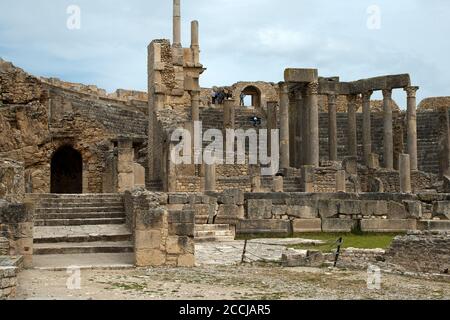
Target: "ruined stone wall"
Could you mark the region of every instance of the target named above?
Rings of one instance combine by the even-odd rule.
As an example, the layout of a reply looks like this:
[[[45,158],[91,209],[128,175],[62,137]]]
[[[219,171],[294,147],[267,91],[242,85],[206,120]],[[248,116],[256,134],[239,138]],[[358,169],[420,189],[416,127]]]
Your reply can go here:
[[[15,267],[4,267],[0,266],[0,300],[5,300],[14,298],[16,294],[17,278],[17,268]]]
[[[386,253],[386,261],[401,267],[408,271],[418,272],[435,273],[441,274],[448,271],[450,267],[450,232],[411,232],[404,236],[399,236],[395,238]]]
[[[23,201],[25,192],[24,168],[22,164],[11,160],[6,160],[0,159],[0,198],[10,202],[18,203]]]
[[[159,266],[180,267],[193,267],[195,263],[194,228],[194,212],[189,210],[169,210],[167,194],[153,193],[147,191],[135,190],[136,191],[126,193],[125,198],[128,219],[127,220],[132,226],[134,236],[135,254],[135,264],[139,267]]]
[[[449,109],[450,107],[450,97],[431,97],[423,99],[419,104],[418,107],[418,111],[422,112],[431,111],[438,112]]]
[[[256,87],[260,94],[261,106],[264,110],[267,106],[267,102],[279,102],[278,84],[266,82],[259,81],[257,82],[240,82],[236,83],[231,86],[233,98],[239,103],[240,95],[245,88],[250,87]]]

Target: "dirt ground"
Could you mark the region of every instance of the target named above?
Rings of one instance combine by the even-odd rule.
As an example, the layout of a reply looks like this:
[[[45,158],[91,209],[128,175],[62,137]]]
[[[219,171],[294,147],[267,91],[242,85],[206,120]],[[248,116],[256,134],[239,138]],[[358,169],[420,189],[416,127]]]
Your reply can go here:
[[[101,270],[80,270],[80,289],[76,288],[76,274],[72,272],[60,271],[26,270],[20,273],[18,278],[17,299],[65,299],[124,300],[161,300],[172,299],[200,300],[211,299],[217,300],[230,299],[271,300],[282,299],[286,300],[329,299],[380,299],[384,300],[397,299],[450,299],[450,283],[390,274],[381,274],[381,290],[369,290],[367,284],[367,272],[301,268],[283,268],[277,265],[265,264],[247,264],[236,266],[204,266],[188,269],[157,268],[153,269]],[[68,282],[72,289],[68,289]]]

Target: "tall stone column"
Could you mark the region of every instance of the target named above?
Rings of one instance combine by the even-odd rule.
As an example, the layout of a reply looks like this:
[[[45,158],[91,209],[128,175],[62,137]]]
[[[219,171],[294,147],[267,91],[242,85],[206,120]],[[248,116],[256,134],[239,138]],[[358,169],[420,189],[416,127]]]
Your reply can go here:
[[[205,164],[205,189],[204,187],[205,192],[215,192],[217,191],[216,186],[216,166],[215,164],[209,165],[210,164]]]
[[[399,157],[399,161],[400,187],[400,192],[403,193],[408,193],[408,194],[412,193],[411,176],[411,163],[409,155],[405,154],[401,154]]]
[[[357,99],[357,95],[349,95],[348,98],[348,121],[347,126],[348,132],[347,130],[348,152],[348,156],[353,157],[357,157],[357,134],[356,119]]]
[[[231,99],[226,99],[224,102],[224,129],[234,129],[235,127],[235,100]]]
[[[319,115],[318,100],[318,96],[319,82],[312,82],[307,84],[306,91],[306,97],[305,101],[306,107],[306,112],[308,116],[308,135],[305,139],[308,141],[307,146],[307,165],[311,165],[317,167],[319,166],[319,142],[320,144],[319,135]]]
[[[181,9],[180,0],[173,0],[173,45],[176,47],[181,47]]]
[[[192,117],[192,121],[199,121],[200,119],[199,113],[200,101],[200,91],[195,90],[190,92],[191,98]]]
[[[268,150],[268,154],[272,155],[272,151],[271,134],[272,130],[276,130],[278,127],[277,108],[278,104],[279,103],[275,102],[270,101],[272,102],[267,102],[267,132],[268,136],[267,141]]]
[[[199,32],[199,25],[198,21],[192,21],[191,24],[191,49],[193,53],[193,61],[196,66],[200,63],[200,57]]]
[[[336,102],[336,98],[337,98],[335,94],[329,94],[328,97],[328,116],[329,128],[328,132],[329,150],[329,161],[338,161],[337,134],[337,119]]]
[[[393,126],[392,103],[392,89],[383,90],[383,99],[384,121],[384,138],[383,142],[384,148],[384,168],[392,170],[393,168]]]
[[[289,102],[288,87],[286,83],[280,83],[280,165],[281,169],[286,169],[290,167],[289,132]]]
[[[302,90],[297,90],[295,93],[295,101],[297,117],[296,118],[297,124],[295,128],[295,167],[300,168],[306,161],[307,139],[306,140],[308,128],[307,115],[305,111],[305,102],[302,94]]]
[[[372,152],[372,148],[371,127],[371,112],[370,101],[373,91],[369,91],[362,94],[363,104],[363,146],[364,160],[366,165],[368,165],[370,160],[370,156]]]
[[[407,93],[407,143],[408,153],[410,157],[411,163],[411,171],[418,171],[417,145],[417,122],[416,99],[416,93],[419,87],[410,86],[404,89]]]
[[[123,138],[118,140],[118,192],[120,193],[132,190],[134,186],[134,155],[133,144],[130,139]]]

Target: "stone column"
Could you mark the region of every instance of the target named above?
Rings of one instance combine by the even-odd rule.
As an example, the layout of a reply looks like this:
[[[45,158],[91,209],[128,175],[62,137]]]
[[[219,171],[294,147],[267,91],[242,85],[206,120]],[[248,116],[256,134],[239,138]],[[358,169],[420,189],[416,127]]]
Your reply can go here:
[[[195,90],[190,92],[191,98],[192,117],[192,121],[199,121],[200,119],[199,113],[200,97],[200,91]]]
[[[319,115],[318,100],[318,96],[319,82],[312,82],[307,84],[306,91],[306,101],[305,101],[308,118],[308,135],[305,140],[308,140],[307,147],[307,165],[311,165],[317,167],[319,166],[319,142],[320,144],[319,135]]]
[[[260,167],[256,165],[249,165],[249,171],[251,187],[251,192],[261,192],[261,184]]]
[[[367,166],[370,160],[370,156],[372,152],[372,148],[371,127],[371,110],[370,101],[373,91],[369,91],[362,94],[363,104],[363,147],[364,161]]]
[[[407,143],[408,153],[410,157],[411,163],[411,171],[418,171],[417,145],[417,124],[416,101],[416,93],[419,87],[415,87],[411,86],[404,89],[407,93]]]
[[[302,166],[301,171],[301,179],[302,185],[304,189],[304,192],[308,193],[312,193],[316,190],[314,190],[315,180],[315,168],[312,166]]]
[[[410,156],[406,154],[402,154],[400,155],[399,156],[399,160],[400,182],[400,192],[409,194],[412,193],[411,176],[411,165]]]
[[[289,102],[288,87],[286,83],[280,83],[280,165],[281,169],[286,169],[290,167],[289,132]]]
[[[267,140],[268,152],[269,155],[272,155],[271,135],[271,131],[277,129],[278,127],[277,111],[277,107],[278,103],[276,102],[270,101],[272,102],[267,102],[267,132],[268,136]]]
[[[284,180],[282,176],[274,176],[273,179],[273,192],[283,192],[284,190]]]
[[[134,186],[134,153],[132,141],[128,139],[119,139],[118,142],[118,192],[120,193],[132,190]]]
[[[231,99],[226,99],[224,102],[224,116],[223,121],[224,119],[224,129],[234,129],[235,127],[235,100]]]
[[[216,166],[215,164],[209,165],[210,164],[205,164],[205,189],[204,187],[205,192],[215,192],[217,191],[216,186]]]
[[[328,94],[328,116],[329,126],[328,130],[329,148],[329,161],[338,161],[337,136],[337,119],[336,102],[336,98],[337,98],[335,94]]]
[[[305,111],[305,102],[303,99],[302,90],[297,90],[295,93],[295,101],[297,117],[296,118],[297,124],[295,128],[295,165],[298,169],[306,162],[307,138],[306,140],[308,128],[307,114]]]
[[[200,59],[199,55],[200,51],[199,40],[199,25],[198,21],[192,21],[191,24],[191,49],[193,53],[193,61],[196,66],[200,63]]]
[[[344,170],[340,170],[336,172],[336,191],[337,193],[342,192],[346,193],[346,171]]]
[[[176,46],[181,47],[181,9],[180,0],[173,0],[173,45]]]
[[[392,89],[383,90],[383,99],[384,121],[384,138],[383,142],[384,148],[384,166],[386,169],[393,170],[393,126],[392,103]]]
[[[348,147],[348,156],[353,157],[357,157],[357,134],[356,119],[357,99],[357,95],[351,95],[347,97],[348,99],[348,120],[347,127],[348,131],[347,132],[348,136],[347,138],[348,144],[347,149]]]

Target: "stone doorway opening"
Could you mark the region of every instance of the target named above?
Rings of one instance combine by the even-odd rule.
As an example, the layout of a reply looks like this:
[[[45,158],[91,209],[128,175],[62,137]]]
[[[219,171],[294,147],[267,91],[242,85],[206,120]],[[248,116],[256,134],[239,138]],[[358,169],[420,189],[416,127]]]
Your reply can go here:
[[[59,148],[53,155],[51,161],[51,193],[60,194],[78,194],[82,193],[82,157],[80,153],[71,146],[66,145]]]
[[[259,108],[261,107],[261,93],[259,89],[257,87],[253,86],[247,86],[241,93],[243,96],[244,103],[243,106],[241,101],[241,106]]]

